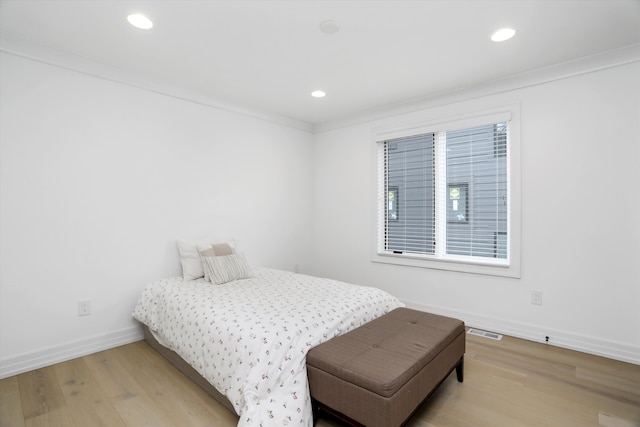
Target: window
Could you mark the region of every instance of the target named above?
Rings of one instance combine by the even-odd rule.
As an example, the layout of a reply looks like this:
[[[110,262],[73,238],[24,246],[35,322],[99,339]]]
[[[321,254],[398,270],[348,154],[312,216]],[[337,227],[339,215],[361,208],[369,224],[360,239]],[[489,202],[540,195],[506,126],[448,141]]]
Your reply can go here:
[[[469,214],[468,191],[468,183],[448,183],[447,198],[447,223],[452,224],[469,223]]]
[[[387,186],[387,221],[399,221],[399,212],[398,208],[399,198],[399,191],[398,187],[392,186]]]
[[[409,252],[414,253],[429,253],[433,251],[434,219],[434,178],[433,174],[434,150],[434,138],[433,134],[413,136],[384,142],[385,169],[384,173],[386,177],[383,191],[388,194],[392,192],[396,192],[397,206],[395,219],[392,211],[384,217],[385,229],[384,247],[386,251],[397,253]]]
[[[514,198],[511,174],[513,121],[509,112],[464,120],[378,134],[376,138],[378,169],[378,198],[377,236],[375,261],[511,276],[519,276],[519,262],[516,244],[519,240],[519,219],[514,229],[515,209],[519,198]]]

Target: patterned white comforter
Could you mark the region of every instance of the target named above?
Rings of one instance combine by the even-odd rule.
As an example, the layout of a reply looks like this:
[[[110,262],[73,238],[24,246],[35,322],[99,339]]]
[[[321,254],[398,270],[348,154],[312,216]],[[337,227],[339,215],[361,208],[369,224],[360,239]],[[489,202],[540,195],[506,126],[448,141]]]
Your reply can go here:
[[[312,416],[306,369],[306,354],[310,348],[364,324],[404,304],[382,290],[271,269],[255,270],[255,278],[236,281],[221,285],[214,285],[203,280],[187,281],[177,277],[162,280],[149,284],[142,293],[133,313],[136,319],[149,326],[163,344],[177,353],[230,400],[239,416],[238,426],[312,426]]]

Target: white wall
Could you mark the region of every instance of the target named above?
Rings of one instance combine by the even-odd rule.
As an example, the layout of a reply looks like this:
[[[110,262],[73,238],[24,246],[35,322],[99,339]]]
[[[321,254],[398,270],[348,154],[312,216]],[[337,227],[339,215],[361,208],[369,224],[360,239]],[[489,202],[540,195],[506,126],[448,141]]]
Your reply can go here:
[[[312,134],[248,116],[216,109],[3,53],[1,57],[0,207],[0,376],[11,374],[140,338],[140,330],[130,315],[138,295],[146,282],[180,273],[175,239],[217,236],[234,236],[251,264],[291,269],[298,264],[303,272],[310,262],[312,187]],[[93,315],[85,317],[77,316],[77,302],[83,299],[91,299]]]
[[[139,339],[140,331],[130,314],[142,286],[153,279],[180,274],[175,239],[220,235],[236,237],[251,263],[289,269],[298,264],[302,271],[386,289],[416,308],[457,316],[472,325],[537,340],[550,336],[552,343],[640,364],[640,226],[636,217],[640,207],[637,186],[640,181],[640,62],[533,86],[437,107],[429,105],[410,113],[379,115],[369,121],[319,133],[314,137],[305,131],[147,91],[4,53],[0,59],[0,377]],[[373,174],[372,129],[416,122],[459,110],[520,101],[522,158],[522,278],[501,278],[371,263]],[[93,315],[77,317],[77,302],[91,298]],[[543,306],[529,304],[531,288],[543,290]]]
[[[413,307],[459,317],[470,325],[539,341],[548,336],[553,344],[633,362],[640,363],[640,203],[638,189],[640,177],[640,61],[629,64],[463,101],[459,95],[454,103],[426,107],[410,113],[379,115],[369,121],[319,133],[315,143],[315,180],[314,273],[356,283],[376,286],[388,290]],[[417,123],[454,114],[459,111],[514,102],[520,102],[522,182],[522,235],[521,278],[515,279],[371,263],[374,182],[373,133],[376,128]],[[534,289],[543,290],[543,305],[530,304],[530,292]]]

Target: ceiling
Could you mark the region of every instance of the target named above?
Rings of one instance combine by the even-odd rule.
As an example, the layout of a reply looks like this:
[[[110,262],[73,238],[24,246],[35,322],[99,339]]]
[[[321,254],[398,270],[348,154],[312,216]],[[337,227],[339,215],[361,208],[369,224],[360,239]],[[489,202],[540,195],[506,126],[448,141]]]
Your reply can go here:
[[[165,0],[160,1],[94,0],[0,0],[0,39],[17,39],[110,67],[168,87],[178,87],[216,102],[289,118],[311,124],[324,123],[367,112],[429,97],[536,69],[640,43],[640,0],[534,0],[312,1],[308,0],[268,1]],[[147,15],[155,24],[151,30],[141,30],[130,26],[125,17],[135,12]],[[489,37],[494,30],[507,26],[518,31],[513,39],[500,43],[492,42]],[[336,34],[325,34],[320,29],[320,22],[334,20],[341,27]],[[323,89],[328,95],[317,100],[309,95],[315,89]]]

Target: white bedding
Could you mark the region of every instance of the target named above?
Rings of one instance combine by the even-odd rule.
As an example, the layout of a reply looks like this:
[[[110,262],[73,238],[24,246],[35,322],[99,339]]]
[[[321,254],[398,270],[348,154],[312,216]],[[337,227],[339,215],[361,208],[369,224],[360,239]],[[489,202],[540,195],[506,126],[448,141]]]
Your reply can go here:
[[[239,416],[238,426],[312,426],[312,416],[306,369],[306,354],[310,348],[364,324],[404,304],[382,290],[271,269],[255,270],[255,278],[236,281],[221,285],[214,285],[203,280],[187,281],[177,277],[161,280],[148,285],[141,295],[134,311],[134,317],[149,326],[163,344],[177,353],[230,400]]]

